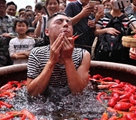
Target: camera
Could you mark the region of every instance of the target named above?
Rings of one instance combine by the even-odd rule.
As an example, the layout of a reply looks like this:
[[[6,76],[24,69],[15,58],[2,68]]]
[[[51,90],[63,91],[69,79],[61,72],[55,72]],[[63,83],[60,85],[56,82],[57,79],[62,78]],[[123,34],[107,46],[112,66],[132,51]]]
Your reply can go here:
[[[131,4],[132,0],[115,0],[113,4],[114,4],[114,8],[117,9],[121,9],[121,10],[125,8]]]

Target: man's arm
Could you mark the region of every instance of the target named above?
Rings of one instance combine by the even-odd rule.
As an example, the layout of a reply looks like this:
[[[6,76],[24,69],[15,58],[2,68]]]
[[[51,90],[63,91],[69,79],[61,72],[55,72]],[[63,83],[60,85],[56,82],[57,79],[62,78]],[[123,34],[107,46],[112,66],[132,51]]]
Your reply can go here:
[[[72,15],[73,13],[72,9],[73,10],[71,7],[73,7],[69,5],[67,6],[65,11],[67,15],[71,17],[71,20],[73,25],[77,24],[80,20],[90,15],[91,13],[94,9],[94,8],[89,6],[89,5],[84,6],[82,10],[81,9],[81,13],[80,11],[77,15]]]
[[[89,73],[90,65],[91,60],[90,53],[86,51],[84,54],[83,59],[81,63],[81,64],[77,70],[76,70],[73,62],[72,59],[69,59],[69,60],[65,62],[66,72],[68,80],[68,84],[72,93],[75,94],[81,92],[82,92],[83,89],[87,86],[88,82]]]

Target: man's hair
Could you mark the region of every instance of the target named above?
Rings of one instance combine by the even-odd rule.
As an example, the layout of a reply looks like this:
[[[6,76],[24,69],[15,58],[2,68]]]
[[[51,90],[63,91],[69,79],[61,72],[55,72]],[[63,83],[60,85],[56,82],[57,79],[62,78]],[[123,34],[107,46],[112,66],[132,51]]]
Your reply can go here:
[[[11,5],[15,6],[15,7],[17,11],[17,5],[12,1],[10,2],[9,2],[5,5],[7,5],[7,7]]]
[[[47,23],[47,28],[48,28],[51,20],[58,15],[63,15],[69,17],[65,14],[67,13],[61,12],[57,12],[53,14],[54,15],[49,16]]]

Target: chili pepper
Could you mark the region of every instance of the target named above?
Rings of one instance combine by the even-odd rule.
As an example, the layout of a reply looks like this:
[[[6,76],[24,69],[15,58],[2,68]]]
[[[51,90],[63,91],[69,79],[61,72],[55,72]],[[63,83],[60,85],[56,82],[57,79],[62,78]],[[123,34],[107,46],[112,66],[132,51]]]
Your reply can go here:
[[[128,98],[123,98],[125,99],[122,99],[118,102],[130,102]]]
[[[15,93],[11,93],[11,92],[6,91],[2,93],[1,92],[0,97],[6,97],[13,98],[16,94]]]
[[[7,83],[8,84],[6,84],[1,87],[0,86],[0,91],[4,91],[8,89],[12,88],[12,85]]]
[[[111,85],[97,85],[97,88],[100,89],[106,89],[110,88]]]
[[[114,107],[115,109],[120,110],[128,110],[131,106],[132,104],[131,103],[123,102],[117,102],[117,103]]]
[[[104,77],[106,78],[102,78],[101,81],[113,81],[113,78],[111,77]]]
[[[128,114],[132,114],[132,112],[127,112],[119,110],[116,109],[111,107],[107,107],[107,111],[111,112],[116,114],[116,113],[125,115]]]
[[[115,82],[109,82],[101,81],[100,83],[103,85],[109,85],[118,84]]]
[[[26,120],[26,115],[22,115],[21,120]]]
[[[15,117],[13,114],[9,114],[11,115],[5,115],[4,117],[0,118],[0,120],[10,120]]]
[[[95,74],[97,75],[93,75],[92,78],[99,80],[103,78],[100,74]]]
[[[129,108],[129,111],[133,112],[131,111],[136,111],[136,106],[132,106]]]
[[[130,97],[132,93],[130,92],[131,91],[127,92],[119,97],[121,98],[119,99],[129,98]]]
[[[24,109],[20,112],[23,114],[27,116],[27,118],[29,118],[31,120],[37,120],[37,119],[32,113],[25,109]]]
[[[113,107],[114,107],[117,102],[119,99],[119,94],[117,93],[112,93],[112,96],[110,100],[109,98],[108,105],[108,106]]]
[[[98,93],[98,95],[96,97],[97,100],[101,103],[103,103],[102,98],[101,100],[102,95],[107,95],[107,93],[103,92],[102,92]]]
[[[130,114],[126,114],[125,116],[127,119],[128,120],[136,120],[136,115],[135,117],[134,113]]]
[[[111,89],[113,88],[108,89],[115,93],[118,93],[119,95],[123,95],[124,93],[125,92],[117,88]]]
[[[118,79],[114,79],[115,82],[119,84],[120,82],[120,80]]]
[[[136,105],[136,99],[134,95],[132,94],[129,98],[130,102],[135,105]]]
[[[113,85],[110,87],[115,88],[120,88],[124,87],[125,83],[123,82],[118,83],[120,84]]]
[[[101,118],[101,120],[108,120],[108,113],[104,112]]]
[[[74,42],[79,36],[80,36],[84,33],[82,33],[78,35],[73,35],[72,37]]]
[[[12,105],[2,101],[0,101],[0,105],[5,106],[9,108],[10,108],[14,107]]]

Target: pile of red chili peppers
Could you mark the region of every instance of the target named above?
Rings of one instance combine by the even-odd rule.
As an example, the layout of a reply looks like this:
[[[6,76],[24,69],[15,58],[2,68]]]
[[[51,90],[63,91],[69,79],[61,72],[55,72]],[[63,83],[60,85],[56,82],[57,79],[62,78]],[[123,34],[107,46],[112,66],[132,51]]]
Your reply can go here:
[[[9,109],[11,111],[9,111],[5,113],[4,114],[0,113],[0,120],[10,120],[16,117],[20,117],[20,120],[24,120],[26,119],[33,120],[37,120],[37,119],[31,112],[26,109],[24,109],[20,111],[13,110],[14,106],[9,103],[5,103],[7,102],[1,100],[0,103],[0,108],[1,108],[5,107]],[[10,81],[6,84],[1,87],[0,88],[0,98],[6,98],[10,99],[16,96],[16,91],[20,89],[21,88],[23,87],[21,86],[26,86],[26,80],[24,80],[20,82],[18,81]]]
[[[136,120],[136,86],[126,82],[121,82],[120,80],[112,78],[113,77],[105,77],[105,78],[99,74],[96,74],[89,78],[91,82],[92,81],[93,81],[97,82],[98,88],[103,90],[99,92],[97,96],[97,100],[102,103],[106,110],[103,114],[101,118],[101,120]],[[109,113],[113,115],[108,115]]]

